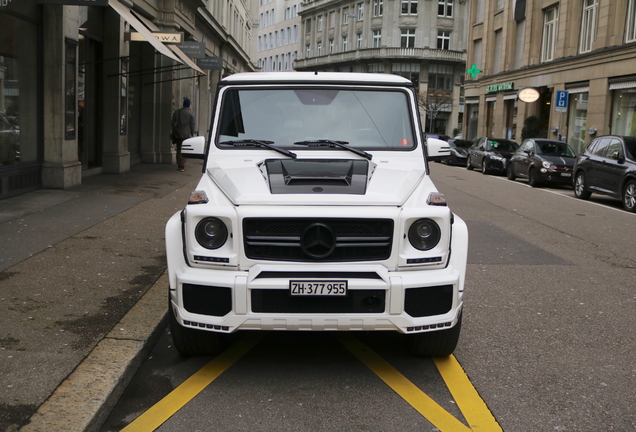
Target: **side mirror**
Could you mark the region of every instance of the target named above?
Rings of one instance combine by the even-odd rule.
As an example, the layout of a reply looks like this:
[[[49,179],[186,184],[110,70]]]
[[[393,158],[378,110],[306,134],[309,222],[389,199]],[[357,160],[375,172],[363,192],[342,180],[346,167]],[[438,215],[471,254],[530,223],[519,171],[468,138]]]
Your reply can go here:
[[[195,159],[205,159],[205,137],[201,136],[194,137],[190,138],[183,141],[181,149],[181,153],[183,157]]]
[[[445,141],[433,138],[427,138],[426,143],[427,159],[433,161],[441,161],[450,156],[450,145]]]
[[[620,150],[616,150],[618,151],[613,152],[611,156],[610,157],[615,160],[620,164],[624,163],[625,161]]]

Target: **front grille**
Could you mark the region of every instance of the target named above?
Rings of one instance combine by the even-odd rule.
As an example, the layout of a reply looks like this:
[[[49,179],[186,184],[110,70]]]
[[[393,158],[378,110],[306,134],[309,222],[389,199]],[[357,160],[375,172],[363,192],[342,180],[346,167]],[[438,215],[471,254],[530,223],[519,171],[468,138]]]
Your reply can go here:
[[[349,290],[347,296],[339,297],[305,296],[290,296],[289,290],[258,289],[251,292],[252,311],[256,313],[332,313],[336,314],[355,313],[383,313],[385,309],[385,290]]]
[[[187,284],[183,284],[183,291],[184,307],[188,312],[197,314],[220,317],[225,315],[232,310],[232,295],[231,288],[210,286],[206,286]]]
[[[282,261],[337,262],[386,260],[390,257],[393,231],[393,219],[347,219],[325,218],[246,218],[243,223],[245,255],[251,259]]]
[[[421,317],[445,314],[451,310],[453,299],[453,285],[445,285],[443,286],[438,286],[422,288],[413,288],[405,290],[405,312],[412,317]]]

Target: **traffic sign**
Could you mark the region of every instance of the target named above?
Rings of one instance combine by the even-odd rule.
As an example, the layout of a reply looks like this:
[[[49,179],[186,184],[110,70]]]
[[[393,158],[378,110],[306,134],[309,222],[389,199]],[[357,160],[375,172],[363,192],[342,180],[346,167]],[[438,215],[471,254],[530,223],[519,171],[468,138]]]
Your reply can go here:
[[[568,92],[566,91],[556,91],[555,109],[554,107],[555,112],[567,112],[568,104]]]

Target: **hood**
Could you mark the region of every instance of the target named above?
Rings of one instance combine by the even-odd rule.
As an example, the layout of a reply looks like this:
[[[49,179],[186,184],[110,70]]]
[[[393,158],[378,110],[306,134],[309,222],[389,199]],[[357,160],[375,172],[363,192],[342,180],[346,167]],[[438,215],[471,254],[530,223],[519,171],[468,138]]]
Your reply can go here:
[[[376,157],[372,160],[361,159],[289,158],[256,160],[232,158],[217,158],[208,166],[207,175],[235,205],[385,205],[398,206],[402,205],[418,185],[425,174],[424,160],[412,156],[408,157],[401,156],[394,157]]]
[[[575,157],[564,156],[542,155],[541,154],[540,158],[553,164],[557,165],[574,166],[575,161]]]

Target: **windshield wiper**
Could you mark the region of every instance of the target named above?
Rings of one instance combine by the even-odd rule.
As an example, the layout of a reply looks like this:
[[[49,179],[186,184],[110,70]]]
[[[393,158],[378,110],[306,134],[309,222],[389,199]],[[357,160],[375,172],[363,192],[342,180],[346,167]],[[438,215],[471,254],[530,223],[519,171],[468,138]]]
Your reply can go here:
[[[312,140],[295,142],[294,145],[305,145],[309,147],[317,147],[321,146],[336,147],[348,150],[358,155],[366,158],[369,160],[371,160],[373,156],[371,154],[361,150],[354,148],[348,146],[349,143],[345,141],[340,141],[324,139],[318,140]]]
[[[270,141],[250,139],[243,139],[241,140],[235,140],[220,142],[219,145],[230,145],[236,147],[245,146],[249,146],[264,147],[273,150],[294,159],[298,158],[296,154],[290,151],[274,146],[274,142]]]

